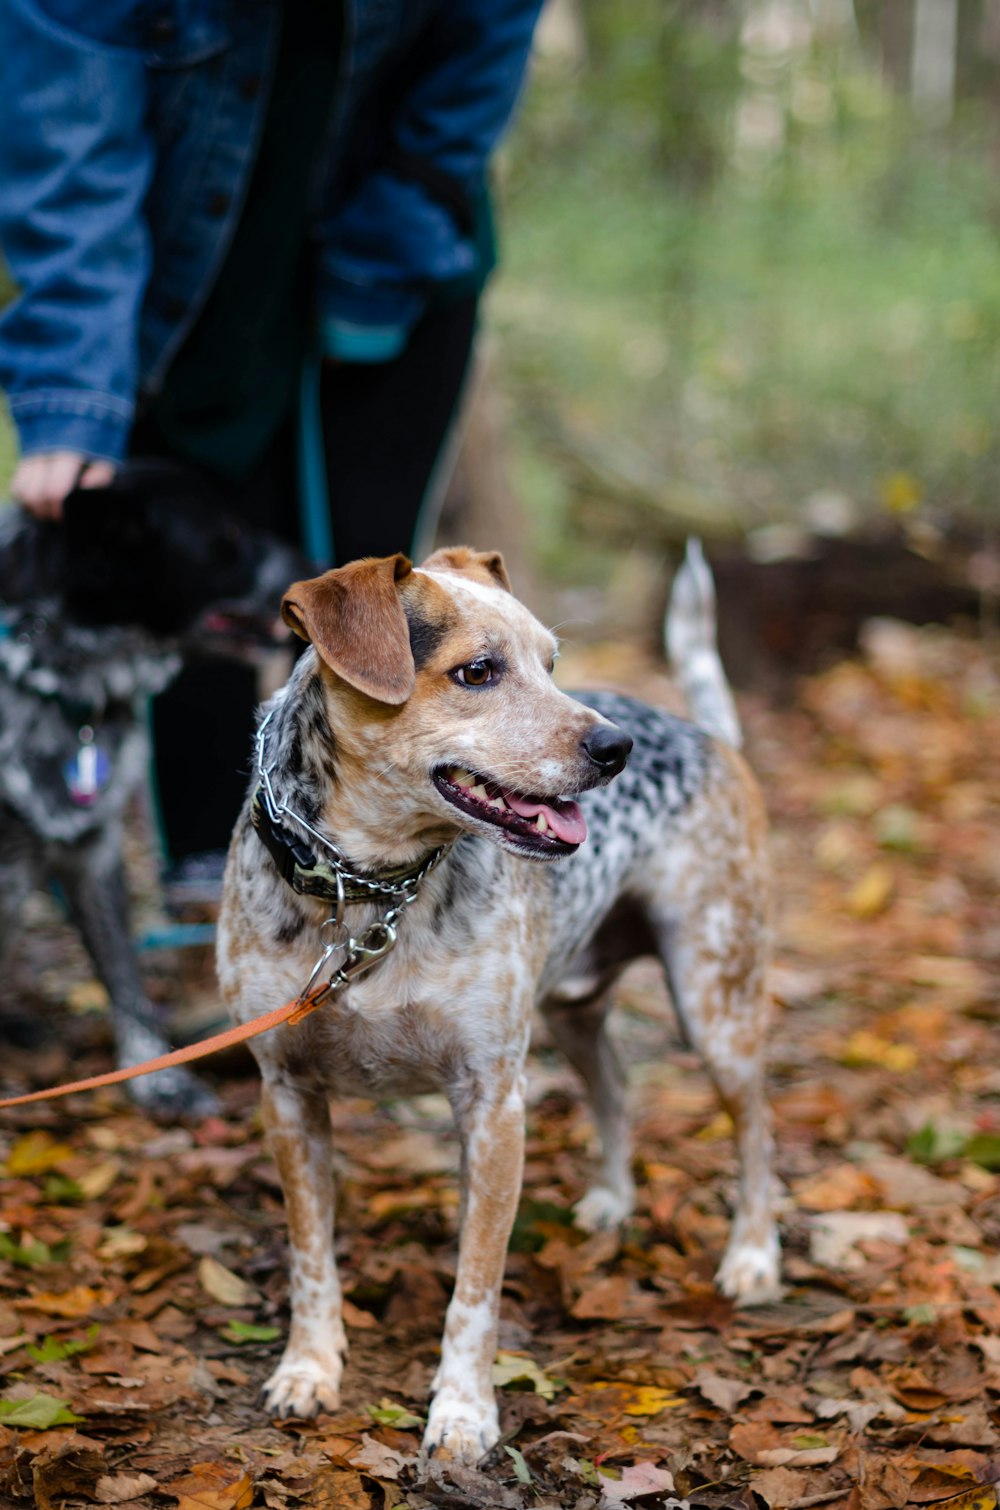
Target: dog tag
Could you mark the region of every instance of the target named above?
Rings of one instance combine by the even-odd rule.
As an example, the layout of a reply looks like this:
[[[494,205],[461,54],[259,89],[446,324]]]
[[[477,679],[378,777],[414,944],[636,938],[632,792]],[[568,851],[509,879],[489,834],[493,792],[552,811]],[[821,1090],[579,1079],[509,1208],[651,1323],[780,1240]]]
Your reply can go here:
[[[63,773],[72,801],[81,806],[88,806],[95,800],[109,779],[110,762],[107,756],[94,742],[94,731],[88,724],[78,730],[79,747],[75,756],[64,765]]]

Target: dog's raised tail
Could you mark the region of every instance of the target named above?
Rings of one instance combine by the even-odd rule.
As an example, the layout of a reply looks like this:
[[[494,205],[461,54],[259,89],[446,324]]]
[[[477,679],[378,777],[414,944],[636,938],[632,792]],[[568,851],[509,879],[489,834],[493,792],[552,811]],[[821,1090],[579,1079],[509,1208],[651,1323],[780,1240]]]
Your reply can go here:
[[[732,694],[718,653],[716,634],[716,603],[714,581],[699,540],[691,537],[688,542],[684,561],[675,576],[665,622],[665,640],[668,655],[694,721],[709,732],[738,748],[742,745],[742,731]]]

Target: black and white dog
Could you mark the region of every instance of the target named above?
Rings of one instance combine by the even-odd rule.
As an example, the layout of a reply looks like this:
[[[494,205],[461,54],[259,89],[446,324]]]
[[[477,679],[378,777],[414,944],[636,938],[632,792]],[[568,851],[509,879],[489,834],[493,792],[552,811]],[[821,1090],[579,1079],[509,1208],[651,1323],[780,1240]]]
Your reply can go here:
[[[76,491],[67,499],[62,524],[39,522],[15,508],[0,508],[0,963],[8,956],[28,892],[48,880],[56,881],[110,998],[118,1064],[131,1065],[166,1051],[163,1029],[142,985],[129,930],[127,888],[122,859],[123,824],[130,799],[145,779],[148,761],[145,704],[177,675],[187,646],[234,654],[234,647],[273,640],[282,591],[302,567],[298,552],[225,512],[187,472],[160,461],[129,463],[107,489]],[[132,1094],[145,1108],[164,1113],[205,1114],[215,1102],[210,1092],[187,1070],[173,1069],[132,1082]]]

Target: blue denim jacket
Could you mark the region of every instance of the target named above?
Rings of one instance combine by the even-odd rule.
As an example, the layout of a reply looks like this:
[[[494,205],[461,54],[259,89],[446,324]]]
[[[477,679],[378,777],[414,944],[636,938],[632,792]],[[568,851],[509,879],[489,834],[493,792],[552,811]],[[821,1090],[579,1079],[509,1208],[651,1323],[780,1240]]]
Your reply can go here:
[[[125,454],[138,395],[155,390],[202,307],[225,256],[252,167],[277,49],[280,0],[0,0],[0,241],[20,294],[0,318],[0,374],[24,453],[60,448],[117,460]],[[347,360],[382,360],[397,353],[436,290],[476,277],[478,251],[470,227],[455,206],[481,195],[487,157],[514,109],[540,0],[345,0],[340,80],[316,194],[317,312],[328,351]]]

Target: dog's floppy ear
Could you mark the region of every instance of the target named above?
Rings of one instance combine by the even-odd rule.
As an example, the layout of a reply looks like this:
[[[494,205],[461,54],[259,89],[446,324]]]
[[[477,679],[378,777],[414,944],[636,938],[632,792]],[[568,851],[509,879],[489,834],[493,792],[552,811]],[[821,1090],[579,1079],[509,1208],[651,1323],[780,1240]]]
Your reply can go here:
[[[432,571],[436,569],[459,571],[484,581],[489,585],[499,586],[508,592],[513,592],[502,556],[499,552],[479,552],[467,546],[459,546],[438,550],[422,563],[422,568]]]
[[[410,574],[413,565],[405,555],[397,554],[391,557],[363,559],[315,578],[293,584],[282,600],[282,618],[299,636],[312,643],[322,660],[350,685],[378,701],[399,706],[411,696],[415,683],[415,670],[406,620],[397,585]]]

